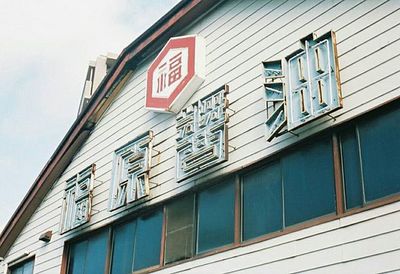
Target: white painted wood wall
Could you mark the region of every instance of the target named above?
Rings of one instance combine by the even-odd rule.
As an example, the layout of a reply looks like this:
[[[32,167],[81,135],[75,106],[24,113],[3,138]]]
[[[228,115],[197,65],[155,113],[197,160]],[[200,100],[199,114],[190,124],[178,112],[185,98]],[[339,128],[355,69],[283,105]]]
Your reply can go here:
[[[175,115],[154,113],[144,109],[145,84],[145,73],[154,56],[149,56],[137,69],[122,91],[98,123],[92,134],[45,198],[11,248],[5,261],[10,261],[27,251],[35,255],[35,273],[60,273],[64,241],[81,233],[101,227],[133,211],[137,208],[162,201],[212,177],[239,169],[316,132],[346,120],[400,95],[400,1],[354,0],[298,1],[249,1],[232,0],[223,3],[177,35],[200,34],[205,38],[207,46],[207,77],[200,90],[191,98],[190,103],[225,84],[230,86],[229,100],[235,113],[231,113],[229,124],[229,144],[237,148],[230,150],[229,161],[179,185],[175,180]],[[337,272],[360,273],[373,273],[394,270],[400,271],[400,202],[259,243],[182,264],[162,271],[166,273],[177,271],[191,271],[199,273],[234,272],[241,271],[249,273],[278,273],[304,271],[327,273]],[[286,134],[269,144],[264,137],[264,123],[266,119],[261,72],[261,61],[282,58],[298,48],[298,40],[313,31],[320,35],[333,29],[337,36],[338,49],[344,108],[334,113],[337,122],[327,118],[322,118],[297,131],[301,138]],[[109,212],[108,203],[113,151],[150,128],[155,133],[154,148],[162,153],[154,156],[150,181],[159,184],[152,186],[151,197],[144,204]],[[59,235],[59,225],[63,192],[66,180],[92,163],[97,165],[92,221],[81,230]],[[50,243],[46,244],[38,240],[39,235],[48,230],[53,230],[53,237]],[[4,273],[4,265],[0,261],[0,274]]]

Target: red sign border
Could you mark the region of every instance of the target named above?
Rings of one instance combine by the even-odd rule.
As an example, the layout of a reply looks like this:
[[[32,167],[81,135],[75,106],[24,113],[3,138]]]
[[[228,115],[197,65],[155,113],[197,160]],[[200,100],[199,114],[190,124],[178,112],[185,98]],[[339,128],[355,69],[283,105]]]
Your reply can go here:
[[[187,37],[183,37],[171,38],[148,69],[147,74],[146,104],[147,108],[157,109],[167,111],[169,110],[172,104],[178,96],[190,81],[195,75],[195,65],[196,43],[196,36],[189,36]],[[168,98],[156,98],[152,97],[152,90],[153,74],[158,65],[159,65],[170,49],[174,48],[188,48],[188,74],[184,78],[178,85],[172,93]]]

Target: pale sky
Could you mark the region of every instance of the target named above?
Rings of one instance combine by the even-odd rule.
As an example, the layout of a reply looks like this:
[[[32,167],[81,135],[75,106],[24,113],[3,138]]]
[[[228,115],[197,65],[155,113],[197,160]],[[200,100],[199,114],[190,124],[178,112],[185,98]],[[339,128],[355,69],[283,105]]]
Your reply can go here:
[[[36,178],[75,119],[89,61],[95,60],[97,56],[109,52],[118,53],[174,6],[179,0],[91,0],[42,0],[32,1],[16,0],[10,1],[0,0],[0,175],[0,231],[2,230]]]

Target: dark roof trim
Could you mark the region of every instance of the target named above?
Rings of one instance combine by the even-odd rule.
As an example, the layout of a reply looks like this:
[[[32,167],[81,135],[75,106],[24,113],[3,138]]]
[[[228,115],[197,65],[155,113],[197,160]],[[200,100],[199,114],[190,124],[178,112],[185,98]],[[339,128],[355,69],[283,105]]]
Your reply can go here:
[[[113,100],[110,96],[114,89],[127,73],[139,63],[146,55],[151,48],[161,45],[171,36],[179,31],[197,19],[215,5],[221,0],[183,0],[122,51],[113,67],[100,84],[86,108],[77,118],[37,178],[3,230],[0,236],[0,256],[4,257],[13,243],[45,196],[52,186],[54,182],[62,173],[70,162],[73,156],[87,138],[94,125],[105,109],[104,106],[107,102]]]

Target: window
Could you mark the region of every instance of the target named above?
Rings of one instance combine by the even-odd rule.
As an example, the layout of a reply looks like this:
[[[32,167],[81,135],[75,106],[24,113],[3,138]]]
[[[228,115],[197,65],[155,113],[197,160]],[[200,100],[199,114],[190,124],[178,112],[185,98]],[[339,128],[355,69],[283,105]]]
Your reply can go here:
[[[282,183],[281,170],[279,162],[273,162],[262,168],[253,171],[243,176],[243,198],[242,196],[243,212],[242,223],[243,229],[243,240],[246,240],[279,230],[283,228],[283,212],[282,189]]]
[[[243,198],[242,202],[243,212],[242,222],[243,227],[242,236],[244,241],[272,232],[277,231],[289,226],[331,213],[335,213],[335,197],[332,150],[331,140],[327,138],[300,147],[284,156],[279,160],[268,164],[261,168],[251,171],[243,176]]]
[[[160,264],[161,239],[162,231],[162,224],[163,218],[162,211],[160,210],[150,215],[139,218],[137,222],[136,235],[135,240],[134,255],[133,270],[137,270],[148,267]]]
[[[9,269],[9,273],[12,274],[33,274],[34,264],[34,259],[32,258],[33,259],[26,260],[13,266],[10,266]]]
[[[151,130],[136,138],[126,145],[116,151],[115,154],[113,163],[112,190],[110,200],[110,209],[116,209],[126,204],[137,200],[149,195],[149,179],[148,177],[151,165],[151,155],[153,134]]]
[[[68,274],[85,274],[100,273],[104,273],[107,252],[108,240],[108,230],[105,230],[97,234],[81,241],[75,243],[70,246],[70,252],[68,266]]]
[[[360,122],[353,127],[347,129],[341,133],[341,143],[344,185],[346,208],[348,209],[360,206],[372,201],[400,192],[400,175],[398,168],[400,161],[400,148],[399,144],[400,128],[400,109],[395,109],[382,114],[371,117]]]
[[[158,210],[128,222],[114,226],[110,229],[106,229],[82,240],[80,240],[69,245],[69,254],[67,270],[67,274],[81,274],[106,273],[123,274],[153,266],[160,265],[160,260],[162,233],[163,211],[160,209]]]
[[[364,197],[363,188],[361,180],[361,169],[359,157],[359,149],[358,144],[355,133],[355,128],[350,128],[341,134],[340,138],[341,140],[342,163],[343,167],[343,181],[345,182],[344,187],[346,208],[349,209],[360,206],[364,203]]]
[[[234,239],[234,229],[235,189],[232,176],[224,182],[217,183],[217,185],[203,191],[198,194],[197,239],[197,253],[201,253],[219,247],[233,243]]]
[[[61,231],[62,233],[79,226],[89,221],[91,208],[91,193],[93,186],[93,182],[95,165],[92,165],[71,178],[67,180],[64,194],[64,198],[63,202],[61,220]]]
[[[166,208],[166,235],[165,258],[165,262],[166,264],[180,260],[193,257],[194,245],[195,217],[194,194],[190,194],[170,203]]]
[[[281,159],[282,167],[282,173],[284,185],[284,198],[285,226],[289,226],[331,213],[334,213],[336,209],[332,148],[330,138],[326,138],[306,145],[301,146]]]
[[[114,231],[112,259],[111,273],[117,273],[126,274],[132,272],[134,244],[135,235],[136,227],[136,220],[115,227]]]
[[[195,253],[203,253],[230,244],[234,243],[235,227],[235,190],[234,177],[229,177],[219,182],[214,186],[197,193],[185,195],[166,205],[166,212],[165,252],[164,263],[166,264],[193,257]],[[197,199],[197,211],[195,207]]]
[[[114,230],[112,262],[111,267],[111,273],[118,274],[130,273],[134,270],[137,270],[160,264],[161,239],[162,233],[162,221],[163,219],[162,210],[159,210],[149,215],[141,217],[135,220],[116,226]]]

